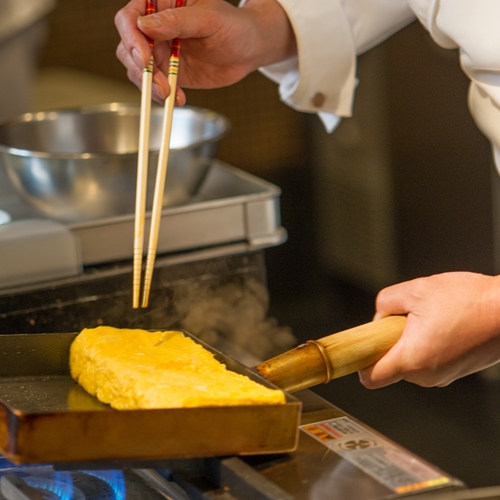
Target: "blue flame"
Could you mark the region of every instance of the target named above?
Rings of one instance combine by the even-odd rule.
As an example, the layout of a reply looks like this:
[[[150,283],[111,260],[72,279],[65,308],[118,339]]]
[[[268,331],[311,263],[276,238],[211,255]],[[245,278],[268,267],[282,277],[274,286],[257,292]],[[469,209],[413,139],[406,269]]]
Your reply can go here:
[[[85,500],[85,496],[79,489],[74,487],[72,481],[70,474],[66,472],[55,472],[55,479],[50,479],[33,475],[24,476],[23,480],[31,487],[44,489],[53,492],[61,500]]]
[[[85,495],[80,489],[74,486],[72,476],[72,472],[66,471],[54,471],[50,464],[45,465],[41,464],[25,465],[18,466],[10,462],[0,454],[0,476],[6,473],[11,472],[18,474],[30,486],[34,488],[41,488],[53,492],[61,500],[85,500]],[[126,500],[126,486],[123,471],[119,470],[83,470],[78,472],[83,473],[94,477],[106,483],[110,488],[113,494],[113,500]]]
[[[80,472],[82,472],[97,478],[103,481],[110,486],[113,492],[114,498],[116,500],[125,500],[126,494],[126,488],[124,476],[123,472],[120,470],[84,470]]]

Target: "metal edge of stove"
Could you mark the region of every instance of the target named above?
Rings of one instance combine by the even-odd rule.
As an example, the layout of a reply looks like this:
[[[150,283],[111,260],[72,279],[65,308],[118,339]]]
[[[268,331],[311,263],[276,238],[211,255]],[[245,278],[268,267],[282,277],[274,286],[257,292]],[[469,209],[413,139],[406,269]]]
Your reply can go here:
[[[338,479],[345,473],[350,479],[341,489],[346,498],[353,498],[348,493],[351,488],[351,483],[359,473],[365,479],[369,478],[373,488],[375,484],[383,485],[389,490],[382,495],[373,489],[367,498],[377,498],[382,497],[386,500],[392,500],[415,496],[419,499],[424,492],[446,492],[456,490],[463,490],[466,486],[461,480],[449,474],[381,433],[310,390],[306,390],[294,394],[303,404],[298,450],[292,454],[298,460],[307,460],[307,456],[304,452],[312,446],[330,450],[340,460],[342,465],[332,468],[332,478]],[[364,445],[357,447],[343,446],[358,441],[367,441]],[[333,456],[324,454],[322,460],[323,466]],[[328,487],[332,485],[332,481],[327,481],[323,484]],[[317,430],[328,431],[318,434]],[[332,424],[334,432],[330,434]],[[352,472],[347,473],[350,467]]]
[[[421,494],[416,497],[416,500],[500,500],[500,486],[490,486],[492,487],[477,488],[452,491],[439,491]]]
[[[69,378],[68,364],[70,340],[75,334],[43,334],[0,335],[2,361],[0,365],[0,448],[7,458],[17,464],[57,462],[82,462],[116,460],[152,460],[201,456],[241,455],[291,452],[296,448],[302,403],[287,393],[285,405],[256,405],[225,407],[117,411],[99,402]],[[187,332],[183,332],[211,352],[231,370],[244,375],[268,387],[274,387],[251,369],[211,347]],[[44,411],[37,411],[38,404]],[[20,385],[25,393],[20,394]],[[65,380],[60,383],[61,374]]]
[[[134,473],[164,496],[168,500],[189,500],[189,498],[184,490],[173,481],[169,481],[163,476],[153,469],[131,469],[133,473]]]

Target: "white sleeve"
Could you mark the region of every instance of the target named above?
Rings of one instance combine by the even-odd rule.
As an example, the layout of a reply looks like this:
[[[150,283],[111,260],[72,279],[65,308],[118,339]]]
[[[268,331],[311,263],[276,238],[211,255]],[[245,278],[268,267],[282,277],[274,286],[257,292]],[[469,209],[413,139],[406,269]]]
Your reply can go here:
[[[496,165],[500,172],[500,0],[409,0],[418,17],[438,44],[447,48],[458,48],[462,68],[471,80],[469,91],[469,108],[478,126],[492,143]]]
[[[356,73],[356,55],[369,49],[415,19],[407,0],[278,0],[289,18],[297,39],[298,49],[298,57],[276,64],[261,68],[262,73],[279,84],[280,97],[286,104],[300,111],[319,113],[329,131],[334,129],[340,117],[351,116],[355,88],[357,84]]]

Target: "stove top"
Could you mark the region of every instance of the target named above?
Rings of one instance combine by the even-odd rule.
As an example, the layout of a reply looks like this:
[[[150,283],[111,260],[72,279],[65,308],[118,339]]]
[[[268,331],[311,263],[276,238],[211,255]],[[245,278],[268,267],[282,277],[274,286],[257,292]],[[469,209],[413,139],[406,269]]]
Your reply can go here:
[[[5,461],[0,461],[0,500],[136,500],[332,500],[391,500],[422,495],[427,500],[452,500],[451,493],[465,490],[462,482],[421,459],[321,398],[310,391],[302,391],[296,394],[304,405],[298,449],[291,453],[238,457],[193,458],[148,462],[106,463],[97,465],[91,463],[15,467]],[[470,497],[460,496],[462,500]]]

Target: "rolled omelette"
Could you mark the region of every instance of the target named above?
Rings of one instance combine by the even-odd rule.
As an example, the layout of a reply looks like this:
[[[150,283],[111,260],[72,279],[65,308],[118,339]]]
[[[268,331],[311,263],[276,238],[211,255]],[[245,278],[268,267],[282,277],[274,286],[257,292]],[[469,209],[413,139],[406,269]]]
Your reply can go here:
[[[252,380],[246,376],[228,370],[224,364],[215,359],[212,353],[179,331],[149,331],[137,329],[123,329],[105,326],[83,329],[71,344],[69,361],[71,375],[76,382],[97,399],[119,410],[134,409],[175,408],[275,404],[285,404],[285,395],[281,390],[269,388]]]

